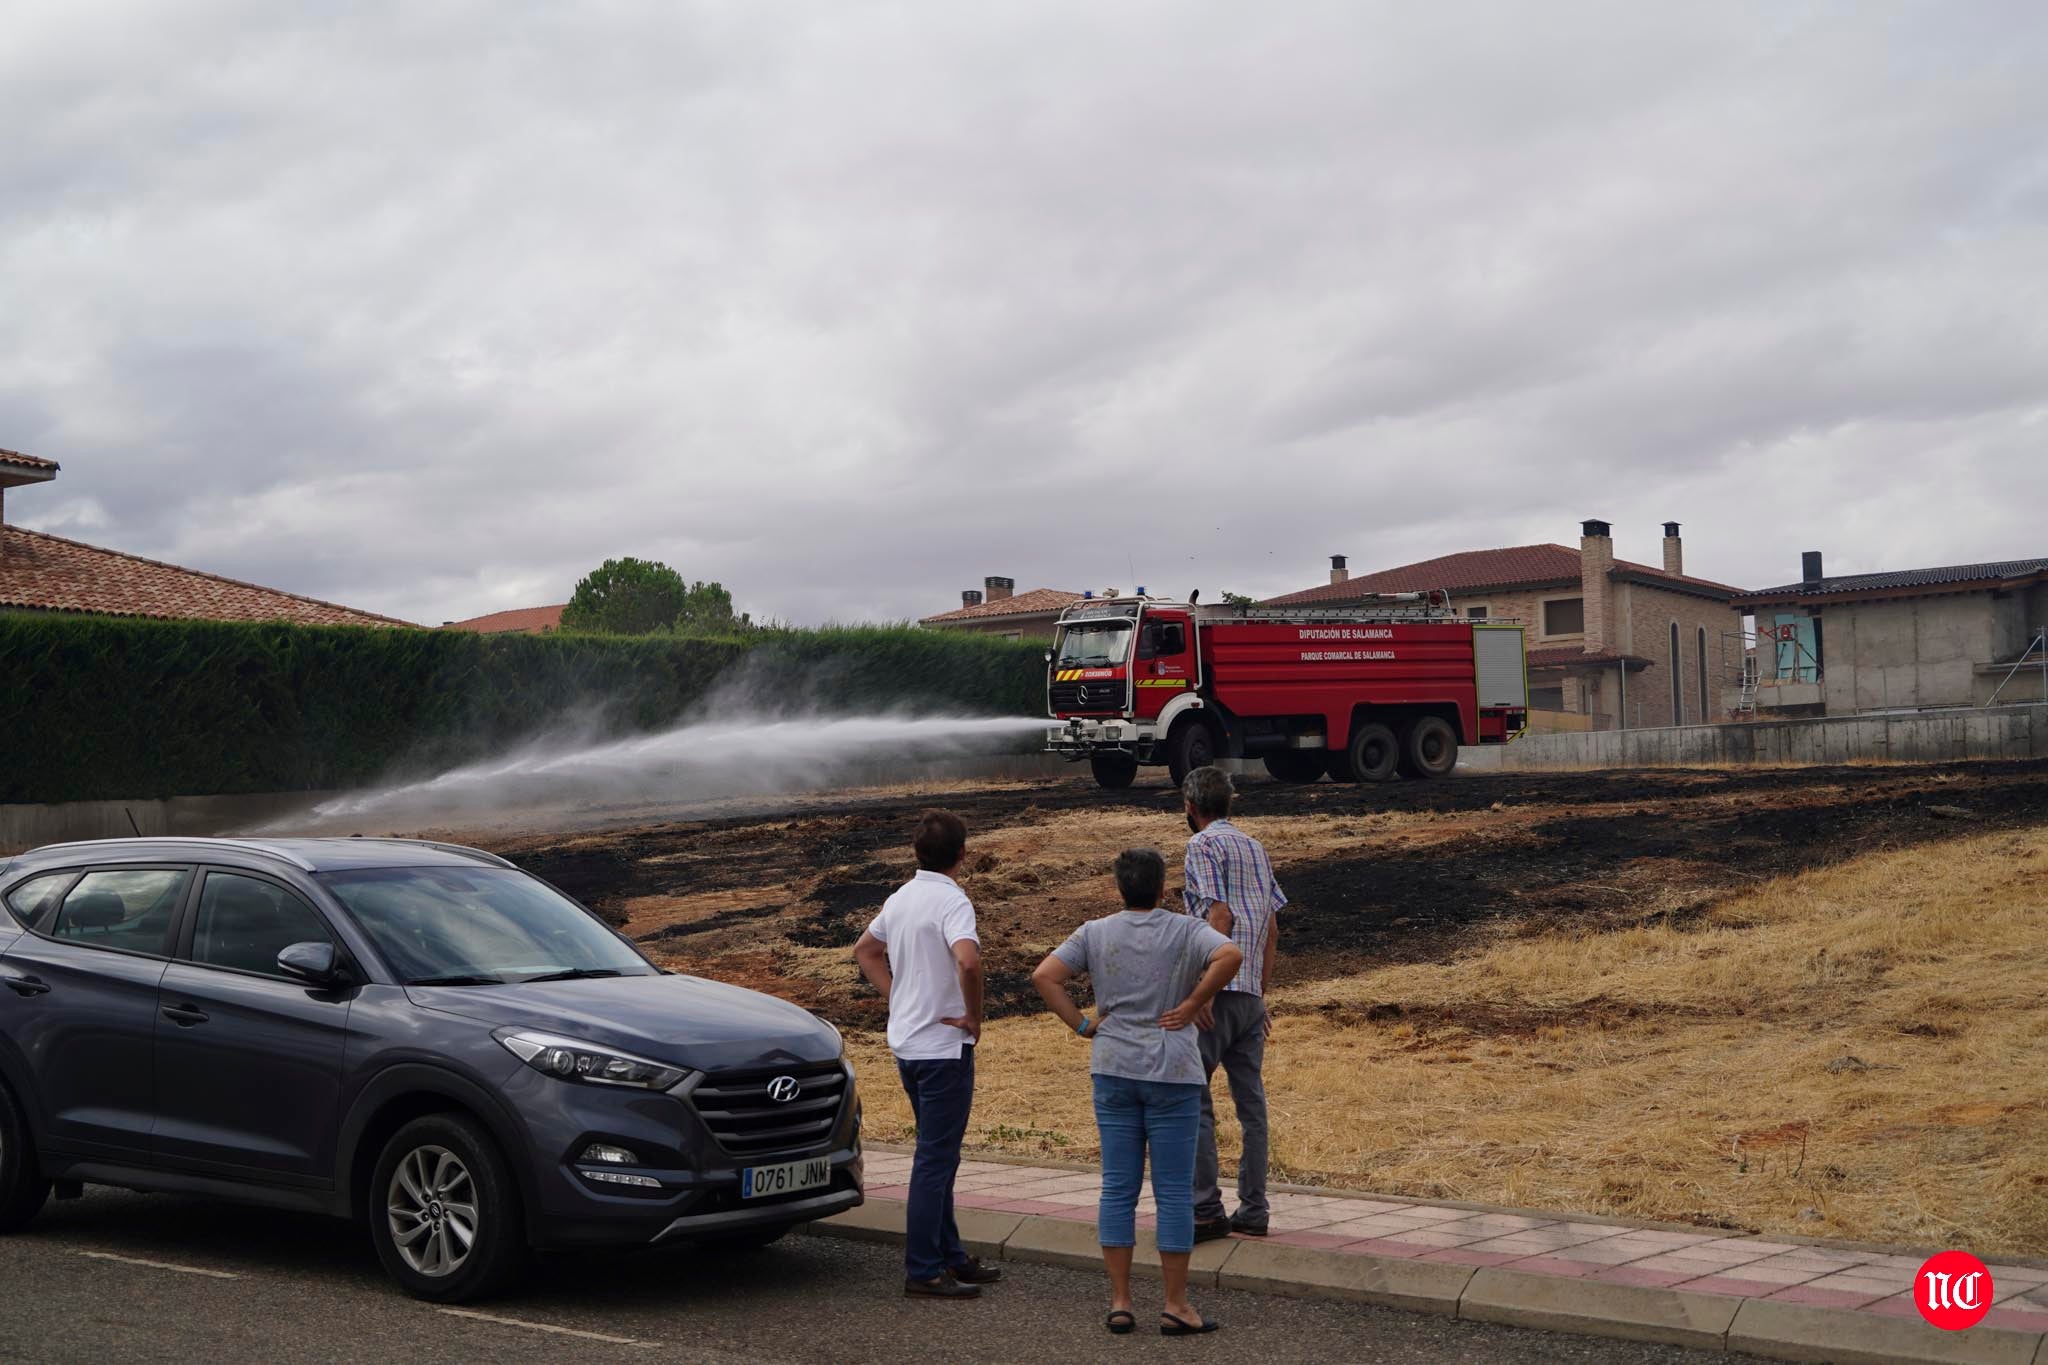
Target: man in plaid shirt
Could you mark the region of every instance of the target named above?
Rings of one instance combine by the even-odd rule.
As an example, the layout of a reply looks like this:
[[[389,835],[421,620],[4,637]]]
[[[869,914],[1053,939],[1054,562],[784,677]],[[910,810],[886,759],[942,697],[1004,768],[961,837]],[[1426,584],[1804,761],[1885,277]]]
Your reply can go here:
[[[1184,900],[1186,910],[1230,937],[1243,953],[1242,969],[1198,1019],[1200,1051],[1208,1076],[1223,1067],[1243,1134],[1236,1213],[1226,1218],[1220,1186],[1213,1101],[1207,1087],[1203,1090],[1194,1182],[1196,1242],[1226,1237],[1234,1231],[1249,1236],[1266,1236],[1270,1216],[1267,1195],[1268,1141],[1267,1108],[1261,1072],[1270,1019],[1262,996],[1275,960],[1278,934],[1277,913],[1286,903],[1262,846],[1227,819],[1234,792],[1227,774],[1213,765],[1190,771],[1182,786],[1187,821],[1194,834],[1186,844]]]

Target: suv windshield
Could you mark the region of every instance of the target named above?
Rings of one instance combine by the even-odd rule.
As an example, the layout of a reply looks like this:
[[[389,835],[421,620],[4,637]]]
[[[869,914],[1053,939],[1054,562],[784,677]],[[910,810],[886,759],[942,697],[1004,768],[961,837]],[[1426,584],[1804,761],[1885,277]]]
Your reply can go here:
[[[478,867],[408,867],[327,873],[319,878],[346,908],[406,984],[490,984],[548,978],[656,974],[656,969],[584,910],[540,882],[512,869]]]
[[[1062,637],[1056,664],[1067,666],[1103,666],[1122,663],[1127,657],[1132,624],[1127,618],[1107,621],[1068,625]]]

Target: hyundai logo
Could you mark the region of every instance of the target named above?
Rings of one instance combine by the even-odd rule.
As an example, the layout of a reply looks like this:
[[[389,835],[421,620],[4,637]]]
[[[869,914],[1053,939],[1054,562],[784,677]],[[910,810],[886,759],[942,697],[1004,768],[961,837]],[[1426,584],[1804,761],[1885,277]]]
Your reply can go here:
[[[797,1098],[801,1090],[801,1085],[794,1076],[783,1075],[775,1078],[768,1083],[767,1092],[769,1098],[778,1103],[788,1103]]]

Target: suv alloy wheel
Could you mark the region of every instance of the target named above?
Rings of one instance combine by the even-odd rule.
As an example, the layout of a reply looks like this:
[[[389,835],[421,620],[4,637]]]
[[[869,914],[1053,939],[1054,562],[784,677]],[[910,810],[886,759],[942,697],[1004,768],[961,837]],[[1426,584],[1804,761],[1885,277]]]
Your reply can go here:
[[[410,1294],[433,1302],[460,1302],[484,1296],[508,1285],[524,1263],[525,1241],[516,1186],[491,1136],[467,1115],[448,1113],[424,1116],[405,1125],[385,1144],[368,1194],[371,1235],[384,1269]]]

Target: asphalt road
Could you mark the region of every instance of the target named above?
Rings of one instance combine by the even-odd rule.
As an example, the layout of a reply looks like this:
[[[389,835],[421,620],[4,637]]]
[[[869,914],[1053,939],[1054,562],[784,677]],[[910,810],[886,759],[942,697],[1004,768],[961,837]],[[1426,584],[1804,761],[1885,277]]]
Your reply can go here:
[[[1152,1333],[1112,1339],[1101,1328],[1103,1281],[1094,1273],[1009,1264],[1006,1279],[974,1303],[909,1302],[900,1297],[900,1260],[892,1246],[799,1236],[746,1256],[652,1255],[585,1257],[542,1262],[525,1290],[459,1311],[417,1303],[385,1283],[361,1231],[332,1222],[186,1199],[94,1189],[82,1200],[50,1204],[28,1231],[0,1241],[0,1358],[46,1361],[265,1361],[482,1362],[532,1352],[556,1361],[825,1362],[907,1360],[936,1362],[1217,1360],[1393,1362],[1596,1362],[1637,1365],[1731,1360],[1724,1355],[1524,1331],[1349,1305],[1213,1291],[1197,1299],[1227,1330],[1199,1342],[1165,1340]],[[1157,1301],[1153,1284],[1140,1286],[1141,1306]]]

